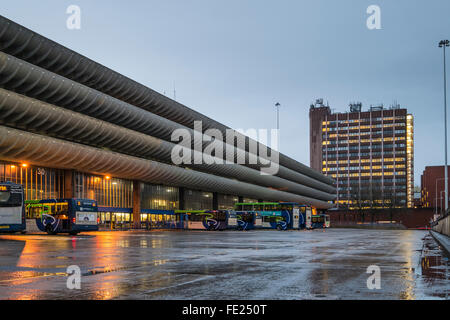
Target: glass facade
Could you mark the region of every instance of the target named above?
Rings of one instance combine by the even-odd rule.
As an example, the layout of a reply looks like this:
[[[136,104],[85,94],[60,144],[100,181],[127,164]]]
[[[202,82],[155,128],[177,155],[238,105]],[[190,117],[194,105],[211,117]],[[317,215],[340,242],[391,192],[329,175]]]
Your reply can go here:
[[[64,192],[64,175],[62,170],[31,166],[24,163],[15,163],[0,162],[0,181],[8,181],[22,185],[24,189],[25,200],[37,200],[48,199],[63,198]]]
[[[160,212],[150,213],[141,213],[141,223],[145,228],[160,229],[175,228],[179,226],[185,225],[180,221],[180,217],[176,215],[172,214],[164,213],[161,210]]]
[[[407,199],[408,207],[413,207],[414,205],[414,147],[414,132],[413,115],[407,115],[407,166],[406,170],[407,174],[407,187],[408,185],[407,194]]]
[[[76,172],[74,175],[75,187],[74,193],[76,198],[94,199],[98,201],[98,206],[114,207],[119,208],[132,208],[132,197],[133,185],[132,181],[121,179],[113,178],[106,176],[99,176]]]
[[[213,194],[210,192],[204,192],[195,190],[191,190],[187,189],[186,191],[185,189],[185,209],[188,210],[205,210],[212,209],[213,207]]]
[[[407,110],[396,107],[389,109],[380,108],[364,112],[356,112],[333,114],[329,112],[325,114],[322,129],[320,160],[322,173],[331,177],[336,180],[337,190],[337,197],[336,202],[338,206],[352,209],[357,208],[371,208],[412,207],[413,203],[413,183],[414,179],[413,152],[413,115],[407,114]]]
[[[73,171],[73,178],[74,185],[73,193],[75,198],[93,199],[97,201],[99,207],[106,207],[100,214],[101,224],[123,224],[132,222],[133,192],[133,181],[129,180]],[[65,197],[64,170],[33,166],[23,163],[15,163],[0,161],[0,181],[9,181],[23,185],[25,193],[25,200],[60,199]],[[141,183],[141,210],[179,210],[179,188]],[[213,209],[213,193],[196,190],[186,189],[184,193],[186,210],[204,210]],[[233,209],[235,203],[239,201],[238,196],[232,195],[218,194],[218,209],[223,210]],[[244,202],[257,202],[257,199],[244,198]],[[144,216],[142,221],[159,219],[151,217]]]
[[[175,210],[179,208],[179,192],[178,188],[174,187],[170,187],[159,185],[153,185],[141,183],[141,209],[167,210]]]
[[[218,194],[218,209],[221,210],[227,210],[234,209],[234,204],[240,201],[237,200],[239,200],[237,196],[227,195],[222,194]]]
[[[100,223],[100,227],[108,229],[120,229],[131,228],[133,219],[132,214],[127,212],[99,212]]]

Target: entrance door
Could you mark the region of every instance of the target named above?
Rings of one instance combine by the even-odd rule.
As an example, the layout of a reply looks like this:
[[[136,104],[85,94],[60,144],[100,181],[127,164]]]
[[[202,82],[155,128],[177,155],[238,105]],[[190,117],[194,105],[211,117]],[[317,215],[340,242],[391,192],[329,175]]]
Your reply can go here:
[[[270,228],[272,227],[271,222],[271,216],[263,216],[262,219],[262,227],[265,228]]]
[[[299,208],[294,208],[293,211],[293,229],[299,229],[300,225],[300,212]]]
[[[306,229],[311,229],[312,227],[312,213],[311,208],[306,208]]]
[[[254,213],[255,215],[255,224],[254,222],[255,227],[261,227],[263,226],[263,222],[262,217],[260,214],[256,213]]]

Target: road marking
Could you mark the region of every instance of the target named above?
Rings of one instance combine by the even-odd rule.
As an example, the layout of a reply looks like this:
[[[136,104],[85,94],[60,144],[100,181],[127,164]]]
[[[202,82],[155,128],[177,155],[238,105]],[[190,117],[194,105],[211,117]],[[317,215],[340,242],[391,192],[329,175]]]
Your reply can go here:
[[[185,285],[202,281],[208,279],[216,277],[214,276],[208,275],[210,276],[206,276],[189,281],[181,283],[171,286],[165,287],[147,291],[143,292],[146,294],[164,290],[173,288]]]
[[[31,280],[48,277],[61,276],[67,276],[67,273],[55,273],[53,274],[41,275],[33,276],[18,278],[4,280],[0,280],[0,283],[13,282],[18,282],[22,281]]]
[[[76,241],[90,239],[93,237],[91,236],[57,236],[35,235],[0,235],[0,240],[9,240],[18,241],[39,240],[60,240],[71,241],[75,239]]]

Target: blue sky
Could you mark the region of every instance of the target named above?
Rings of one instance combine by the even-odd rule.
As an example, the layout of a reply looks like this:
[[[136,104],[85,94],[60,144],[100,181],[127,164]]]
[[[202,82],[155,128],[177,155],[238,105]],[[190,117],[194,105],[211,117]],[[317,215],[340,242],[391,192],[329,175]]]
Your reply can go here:
[[[309,105],[317,98],[324,98],[335,111],[347,111],[349,102],[361,100],[364,109],[376,104],[390,105],[395,100],[415,116],[415,182],[420,186],[420,175],[426,165],[438,165],[444,162],[443,141],[443,89],[442,50],[436,47],[440,39],[450,39],[450,1],[397,0],[393,1],[369,0],[262,1],[252,0],[186,0],[170,1],[52,0],[42,1],[17,0],[2,4],[1,14],[129,77],[171,97],[175,83],[177,100],[233,128],[276,128],[275,102],[281,102],[281,152],[309,165]],[[66,29],[66,8],[72,4],[81,6],[81,30]],[[370,30],[366,27],[367,7],[373,4],[381,7],[381,30]]]

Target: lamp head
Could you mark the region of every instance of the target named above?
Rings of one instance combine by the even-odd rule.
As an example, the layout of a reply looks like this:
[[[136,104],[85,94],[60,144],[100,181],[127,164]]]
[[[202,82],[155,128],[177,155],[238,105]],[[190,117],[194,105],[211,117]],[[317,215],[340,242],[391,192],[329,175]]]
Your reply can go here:
[[[450,45],[450,41],[448,40],[441,40],[439,43],[439,47],[441,48],[445,46],[445,47],[449,47]]]

